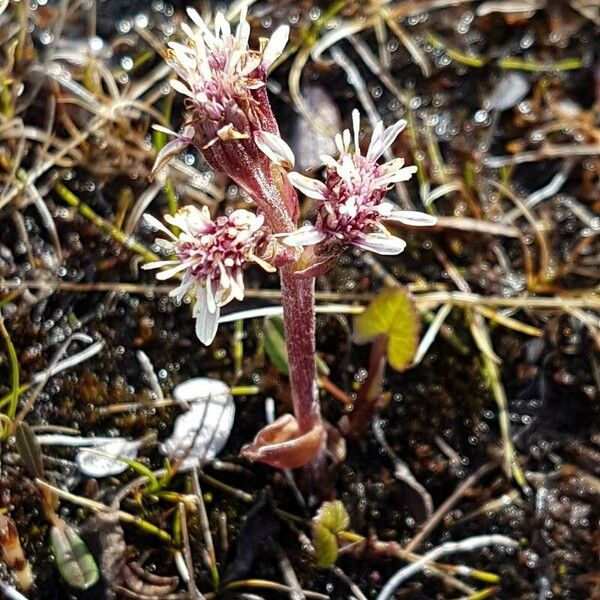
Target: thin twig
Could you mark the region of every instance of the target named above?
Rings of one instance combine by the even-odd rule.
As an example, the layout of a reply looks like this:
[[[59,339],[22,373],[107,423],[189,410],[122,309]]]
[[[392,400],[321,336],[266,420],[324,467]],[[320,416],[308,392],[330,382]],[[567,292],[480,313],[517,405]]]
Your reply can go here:
[[[213,582],[213,586],[215,590],[219,590],[219,575],[215,550],[207,512],[200,484],[197,467],[194,467],[191,472],[192,478],[192,484],[197,500],[199,521],[207,553],[208,564],[206,565],[210,572]]]
[[[277,557],[279,567],[285,581],[290,588],[289,596],[291,600],[305,600],[306,597],[302,589],[296,574],[290,561],[283,549],[277,542],[273,541],[272,544],[274,550]]]
[[[367,600],[367,598],[360,589],[357,584],[353,582],[351,578],[338,566],[335,566],[331,569],[333,573],[347,585],[354,596],[358,600]]]
[[[455,490],[439,507],[432,515],[430,519],[425,523],[419,532],[411,540],[404,549],[409,552],[417,549],[426,539],[444,517],[469,489],[479,481],[482,477],[488,473],[496,466],[491,462],[483,465],[461,483]]]
[[[185,503],[181,502],[179,504],[179,509],[181,517],[181,533],[183,552],[188,573],[188,579],[187,583],[189,596],[192,599],[198,598],[202,600],[204,597],[196,587],[194,575],[194,566],[191,551],[188,530],[187,515]]]
[[[36,478],[35,483],[40,487],[48,490],[52,492],[57,496],[73,503],[87,508],[95,512],[100,512],[115,513],[121,521],[135,525],[148,534],[156,536],[162,541],[170,544],[172,539],[169,533],[141,518],[120,510],[115,510],[108,506],[99,502],[73,494],[51,485],[44,481]]]

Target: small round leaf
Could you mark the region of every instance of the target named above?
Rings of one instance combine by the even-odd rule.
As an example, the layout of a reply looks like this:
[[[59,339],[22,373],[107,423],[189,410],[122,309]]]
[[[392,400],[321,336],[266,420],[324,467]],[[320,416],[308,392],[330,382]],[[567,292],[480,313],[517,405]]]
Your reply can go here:
[[[411,364],[418,346],[420,329],[420,316],[410,295],[404,288],[395,287],[382,290],[363,312],[355,317],[353,338],[355,342],[361,344],[373,341],[379,336],[383,335],[387,336],[387,361],[396,371],[403,371]]]

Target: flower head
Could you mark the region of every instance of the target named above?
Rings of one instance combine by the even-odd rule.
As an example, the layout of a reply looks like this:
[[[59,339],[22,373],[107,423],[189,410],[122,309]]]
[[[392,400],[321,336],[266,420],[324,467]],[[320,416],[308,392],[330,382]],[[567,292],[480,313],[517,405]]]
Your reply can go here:
[[[279,136],[279,130],[270,105],[265,85],[268,69],[281,53],[287,42],[289,31],[287,26],[280,26],[269,39],[261,39],[259,49],[251,50],[248,45],[250,30],[245,11],[241,13],[235,33],[221,12],[214,18],[214,32],[210,30],[197,11],[189,7],[187,12],[193,24],[182,23],[181,27],[186,37],[186,44],[170,42],[167,60],[180,79],[171,81],[172,88],[186,97],[188,116],[184,131],[162,150],[156,161],[154,171],[189,144],[196,146],[214,169],[224,172],[248,191],[258,203],[268,202],[265,185],[286,185],[287,181],[281,182],[281,175],[273,172],[272,165],[288,168],[293,167],[293,154]],[[296,205],[287,206],[289,214],[294,216]],[[273,220],[269,211],[264,210],[267,219]]]
[[[401,211],[385,199],[386,191],[395,183],[408,180],[416,170],[415,166],[404,167],[404,159],[397,158],[380,165],[378,161],[381,156],[393,143],[406,124],[402,120],[385,129],[380,121],[376,126],[366,155],[362,156],[359,144],[360,121],[359,114],[355,109],[353,113],[353,136],[348,128],[341,134],[337,134],[335,140],[340,154],[337,160],[330,156],[321,156],[326,168],[325,183],[294,172],[288,175],[293,185],[308,197],[319,201],[315,225],[304,226],[283,239],[286,244],[297,246],[313,245],[331,239],[382,254],[398,254],[405,248],[405,242],[389,233],[381,220],[394,220],[405,224],[431,226],[437,221],[434,217],[414,211]]]
[[[193,206],[186,206],[173,216],[167,214],[164,220],[181,231],[176,236],[159,221],[147,213],[144,218],[154,228],[166,234],[168,238],[157,238],[156,242],[162,247],[175,255],[173,259],[148,263],[142,267],[148,269],[167,267],[155,276],[160,280],[165,280],[183,272],[182,282],[169,293],[180,302],[190,289],[194,287],[196,300],[193,311],[196,322],[196,332],[199,339],[206,345],[211,343],[216,333],[221,308],[233,299],[242,300],[244,296],[243,269],[254,261],[267,270],[273,270],[271,266],[260,258],[255,253],[266,237],[263,227],[263,218],[243,209],[235,210],[230,215],[211,218],[206,206],[200,210]]]
[[[281,53],[287,42],[289,28],[285,25],[277,29],[270,40],[262,39],[259,50],[250,50],[248,45],[250,29],[243,10],[236,31],[232,33],[230,25],[222,13],[217,13],[214,22],[214,33],[210,31],[205,22],[194,9],[188,8],[188,14],[196,29],[186,23],[182,23],[182,29],[187,38],[187,45],[171,42],[168,61],[182,81],[172,81],[172,88],[188,97],[188,106],[193,112],[202,147],[209,147],[219,140],[248,139],[254,131],[263,130],[277,133],[277,129],[264,88],[268,68]]]

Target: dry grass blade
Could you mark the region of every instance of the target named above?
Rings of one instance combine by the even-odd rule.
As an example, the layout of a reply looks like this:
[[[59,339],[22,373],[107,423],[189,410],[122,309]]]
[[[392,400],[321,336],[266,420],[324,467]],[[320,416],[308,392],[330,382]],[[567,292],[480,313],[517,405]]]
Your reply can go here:
[[[353,35],[348,38],[350,42],[364,63],[369,69],[399,101],[403,105],[408,105],[409,99],[407,95],[398,85],[395,79],[387,69],[386,64],[380,64],[368,45],[358,35]]]
[[[453,229],[461,231],[465,231],[498,236],[502,236],[514,238],[522,238],[522,232],[518,227],[495,222],[473,219],[466,217],[444,217],[439,217],[435,227]]]
[[[545,144],[540,150],[521,152],[508,156],[489,157],[484,159],[484,163],[491,168],[498,168],[551,159],[558,159],[572,157],[576,157],[595,156],[600,155],[600,144],[587,144],[575,145],[567,144],[561,145]]]
[[[471,329],[476,343],[480,351],[483,364],[498,410],[498,417],[503,447],[505,470],[507,477],[513,477],[524,492],[528,493],[530,489],[522,470],[518,462],[518,458],[512,441],[508,411],[508,403],[497,363],[488,330],[483,319],[480,315],[474,315]]]
[[[438,311],[420,342],[414,357],[411,367],[416,366],[421,363],[427,352],[435,340],[444,322],[452,310],[452,304],[444,304]]]
[[[428,60],[425,54],[418,46],[411,36],[406,33],[406,32],[395,19],[386,15],[384,18],[387,25],[405,47],[413,59],[419,66],[424,76],[428,78],[431,74],[432,70]]]

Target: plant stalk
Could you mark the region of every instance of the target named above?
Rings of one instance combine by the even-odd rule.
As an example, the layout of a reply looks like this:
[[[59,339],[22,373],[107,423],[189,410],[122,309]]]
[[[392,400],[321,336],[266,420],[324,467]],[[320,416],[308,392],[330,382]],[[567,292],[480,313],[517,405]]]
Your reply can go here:
[[[314,278],[300,276],[294,273],[292,265],[288,264],[280,267],[280,273],[285,334],[289,365],[289,374],[294,412],[301,432],[305,433],[314,428],[321,420],[316,381],[315,354],[315,323]]]

